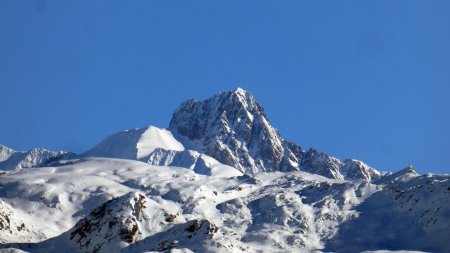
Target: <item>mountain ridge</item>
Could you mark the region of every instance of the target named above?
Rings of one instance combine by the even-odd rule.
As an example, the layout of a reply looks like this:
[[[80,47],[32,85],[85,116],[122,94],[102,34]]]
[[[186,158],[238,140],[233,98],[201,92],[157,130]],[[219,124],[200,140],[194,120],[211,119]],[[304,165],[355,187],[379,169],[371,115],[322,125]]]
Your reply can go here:
[[[148,159],[157,155],[151,153],[158,149],[158,157],[184,156],[184,163],[177,162],[175,166],[190,167],[194,166],[199,156],[191,152],[181,152],[187,150],[194,151],[216,160],[225,166],[230,166],[245,174],[253,174],[263,172],[280,171],[284,172],[301,170],[340,180],[349,179],[377,180],[381,177],[381,173],[361,161],[349,159],[343,161],[312,148],[306,151],[298,144],[284,139],[275,127],[271,125],[264,109],[249,92],[240,87],[230,91],[224,91],[203,100],[189,99],[181,103],[174,112],[167,129],[151,126],[126,130],[110,135],[94,147],[82,154],[77,156],[72,154],[54,153],[41,151],[42,155],[36,155],[32,158],[37,162],[20,163],[23,161],[16,161],[12,162],[11,155],[7,156],[8,149],[0,149],[0,169],[7,170],[21,169],[29,167],[44,166],[49,162],[60,159],[66,159],[78,157],[105,157],[138,160],[156,165],[162,160]],[[171,165],[166,159],[165,165]]]
[[[348,160],[344,163],[338,159],[311,148],[306,152],[296,143],[283,139],[280,133],[271,125],[263,108],[250,93],[240,88],[220,93],[204,100],[189,99],[181,104],[175,111],[169,125],[169,129],[177,136],[183,136],[184,144],[194,140],[197,151],[205,153],[223,163],[236,168],[245,173],[253,174],[263,171],[288,171],[303,170],[336,179],[352,179],[361,178],[367,180],[377,179],[381,176],[378,171],[358,160]],[[339,171],[345,170],[346,177]]]

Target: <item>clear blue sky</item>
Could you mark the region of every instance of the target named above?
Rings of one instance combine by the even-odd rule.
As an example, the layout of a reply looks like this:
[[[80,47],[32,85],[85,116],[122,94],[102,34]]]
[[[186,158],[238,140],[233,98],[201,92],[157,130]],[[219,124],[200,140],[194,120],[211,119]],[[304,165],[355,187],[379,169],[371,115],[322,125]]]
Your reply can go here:
[[[27,1],[5,0],[0,3],[0,143],[18,150],[26,150],[34,147],[83,152],[111,133],[130,128],[151,125],[166,127],[176,106],[188,98],[205,98],[218,92],[240,86],[252,93],[265,108],[271,122],[285,138],[296,142],[305,148],[312,146],[340,158],[351,157],[362,160],[381,170],[398,170],[412,163],[421,172],[450,173],[450,1],[237,1]]]

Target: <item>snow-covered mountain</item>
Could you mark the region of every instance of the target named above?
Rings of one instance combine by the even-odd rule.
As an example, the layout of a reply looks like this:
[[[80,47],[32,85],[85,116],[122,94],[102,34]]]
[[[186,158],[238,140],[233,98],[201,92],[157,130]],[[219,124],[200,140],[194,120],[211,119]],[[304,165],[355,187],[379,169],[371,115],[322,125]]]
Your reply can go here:
[[[341,160],[311,148],[305,151],[299,145],[285,140],[270,123],[263,109],[249,92],[239,89],[220,93],[203,101],[189,100],[177,108],[167,130],[152,126],[124,131],[111,135],[91,149],[81,155],[37,149],[26,152],[18,152],[0,145],[0,230],[0,251],[13,252],[275,252],[346,252],[401,251],[450,252],[450,243],[447,239],[450,226],[450,175],[419,175],[411,166],[394,173],[381,173],[363,162],[352,159]]]
[[[62,151],[52,151],[42,148],[34,148],[28,151],[15,151],[0,144],[0,171],[5,171],[18,170],[40,166],[44,165],[49,162],[56,160],[62,159],[66,159],[73,156],[74,154]]]
[[[320,153],[311,148],[307,153],[297,144],[283,139],[276,129],[271,126],[262,106],[258,103],[250,93],[240,88],[230,91],[224,92],[202,101],[192,99],[182,103],[173,115],[169,128],[185,146],[210,156],[225,164],[232,166],[247,174],[254,174],[260,172],[302,170],[336,179],[360,179],[370,180],[379,178],[380,173],[374,169],[359,161],[351,160],[341,161],[324,153]]]
[[[86,157],[105,157],[140,160],[155,165],[165,165],[194,168],[198,157],[217,160],[221,164],[230,166],[246,174],[253,174],[261,172],[302,170],[336,179],[363,179],[368,181],[379,178],[381,173],[360,161],[348,159],[343,162],[338,159],[321,152],[311,149],[306,152],[297,144],[283,139],[276,129],[271,126],[262,106],[258,103],[250,93],[240,88],[230,91],[221,93],[202,101],[191,99],[181,104],[174,113],[168,129],[160,129],[153,126],[139,129],[132,129],[114,134],[108,137],[94,148],[82,155]]]
[[[222,163],[235,167],[243,172],[252,174],[260,172],[298,170],[301,148],[292,143],[287,145],[280,135],[270,124],[263,108],[256,101],[250,93],[239,88],[232,91],[221,93],[203,101],[189,100],[181,104],[179,108],[174,112],[169,128],[176,135],[185,138],[180,138],[185,145],[215,158]]]

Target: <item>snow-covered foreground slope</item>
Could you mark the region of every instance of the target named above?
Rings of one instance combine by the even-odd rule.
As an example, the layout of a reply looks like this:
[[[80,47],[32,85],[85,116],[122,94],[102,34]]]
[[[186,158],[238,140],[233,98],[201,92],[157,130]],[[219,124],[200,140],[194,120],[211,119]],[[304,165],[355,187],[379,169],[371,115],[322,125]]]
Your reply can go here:
[[[2,247],[19,249],[28,252],[138,252],[183,249],[198,252],[256,252],[260,251],[281,252],[323,251],[342,252],[360,252],[366,250],[418,250],[436,252],[449,252],[450,246],[447,236],[450,226],[450,176],[426,175],[420,176],[407,169],[376,186],[363,180],[351,181],[335,180],[303,172],[282,172],[260,173],[253,177],[245,176],[228,177],[200,175],[191,170],[177,167],[154,166],[138,161],[104,158],[87,158],[71,161],[60,167],[35,168],[3,175],[0,179],[0,235]]]

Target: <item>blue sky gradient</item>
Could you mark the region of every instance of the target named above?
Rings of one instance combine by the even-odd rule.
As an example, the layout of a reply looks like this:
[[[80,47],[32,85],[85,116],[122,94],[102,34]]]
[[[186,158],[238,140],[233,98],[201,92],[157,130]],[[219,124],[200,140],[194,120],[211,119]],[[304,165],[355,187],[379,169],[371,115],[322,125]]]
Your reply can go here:
[[[241,87],[251,92],[265,109],[272,124],[285,138],[296,142],[305,148],[313,147],[340,158],[350,157],[362,160],[380,170],[398,170],[411,164],[420,172],[450,173],[450,1],[156,1],[24,1],[6,0],[0,2],[0,143],[18,150],[26,150],[34,147],[83,152],[111,133],[130,128],[151,125],[166,127],[176,106],[188,98],[205,98],[221,91]]]

